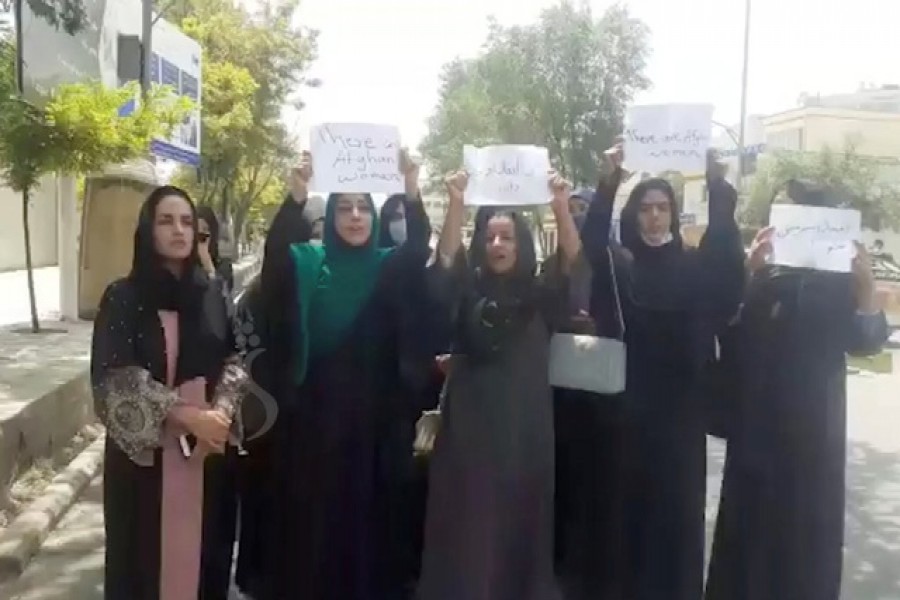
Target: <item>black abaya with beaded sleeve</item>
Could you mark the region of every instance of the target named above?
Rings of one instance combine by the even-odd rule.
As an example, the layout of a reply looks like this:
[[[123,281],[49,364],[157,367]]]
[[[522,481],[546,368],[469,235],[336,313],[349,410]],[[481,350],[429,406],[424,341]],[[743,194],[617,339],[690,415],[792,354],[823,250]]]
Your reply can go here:
[[[112,283],[105,292],[95,321],[91,358],[91,375],[96,413],[107,427],[104,470],[104,510],[106,534],[105,598],[112,600],[156,600],[160,597],[163,488],[163,438],[169,411],[181,401],[175,390],[166,385],[167,378],[177,385],[202,376],[206,381],[206,403],[234,412],[245,376],[238,363],[229,358],[234,353],[223,295],[216,282],[199,284],[194,300],[180,301],[181,292],[167,293],[166,284],[151,293],[132,276]],[[200,563],[200,583],[195,597],[209,600],[226,599],[231,556],[223,554],[218,528],[220,517],[217,512],[223,463],[221,456],[209,456],[203,468],[202,541]],[[161,313],[177,314],[180,341],[175,372],[167,374],[167,346]]]

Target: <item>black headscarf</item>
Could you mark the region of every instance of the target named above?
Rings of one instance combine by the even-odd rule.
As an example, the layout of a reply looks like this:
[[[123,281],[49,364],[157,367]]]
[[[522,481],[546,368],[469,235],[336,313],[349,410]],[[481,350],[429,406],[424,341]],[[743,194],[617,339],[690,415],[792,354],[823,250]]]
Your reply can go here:
[[[393,239],[390,230],[391,217],[396,213],[398,208],[402,203],[405,197],[403,194],[395,194],[388,197],[381,209],[379,223],[379,246],[383,248],[389,248],[398,245]]]
[[[693,303],[693,291],[696,275],[691,267],[692,263],[684,246],[680,230],[679,212],[673,188],[665,179],[653,178],[641,182],[633,189],[620,216],[621,245],[631,256],[630,295],[635,305],[651,310],[680,311],[688,309]],[[661,246],[652,246],[646,243],[641,235],[638,217],[642,202],[647,193],[654,190],[662,192],[668,199],[671,215],[670,231],[672,239]]]
[[[516,334],[522,331],[538,309],[538,297],[535,276],[537,264],[534,240],[527,220],[519,213],[503,211],[495,207],[482,207],[476,215],[475,227],[469,249],[468,260],[472,283],[462,307],[462,319],[460,332],[461,346],[467,354],[487,357],[502,349]],[[511,273],[497,274],[492,272],[487,263],[487,226],[492,217],[504,215],[512,219],[515,230],[517,253],[515,265]]]
[[[207,223],[209,228],[209,252],[214,265],[218,268],[220,260],[219,249],[219,245],[220,227],[218,219],[213,209],[209,205],[204,205],[197,208],[197,217]]]
[[[267,312],[282,304],[284,298],[286,274],[290,269],[290,260],[289,249],[292,244],[308,242],[312,235],[314,219],[312,221],[305,213],[305,207],[313,205],[309,200],[299,203],[294,200],[292,195],[288,194],[285,200],[274,217],[268,232],[264,246],[264,253],[259,282],[261,296]]]
[[[621,245],[637,257],[639,254],[680,251],[682,247],[679,212],[673,188],[666,179],[652,178],[641,182],[633,189],[620,216]],[[643,199],[651,191],[660,191],[666,196],[669,202],[671,214],[670,232],[673,239],[668,243],[657,247],[650,246],[644,242],[640,233],[638,217]]]
[[[810,331],[829,326],[837,316],[855,310],[852,274],[840,273],[777,265],[766,265],[754,277],[748,290],[746,304],[746,310],[756,310],[764,306],[763,310],[769,310],[769,306],[777,303],[786,314],[802,314],[804,322],[811,324]],[[837,208],[843,204],[837,190],[805,181],[789,180],[786,187],[787,194],[793,204],[816,207]]]
[[[312,196],[308,198],[303,206],[303,219],[309,223],[311,232],[310,235],[313,235],[316,224],[320,222],[324,225],[326,214],[326,202],[321,196]]]
[[[226,292],[230,293],[234,286],[233,266],[230,260],[221,257],[219,249],[220,230],[220,225],[217,217],[213,209],[209,205],[204,205],[197,208],[197,214],[198,218],[206,222],[209,228],[209,237],[208,246],[211,260],[218,274],[227,284]]]
[[[172,186],[162,186],[152,191],[141,208],[134,236],[134,251],[132,267],[129,277],[136,285],[140,303],[144,308],[154,311],[164,310],[177,312],[179,316],[179,351],[176,384],[198,376],[210,377],[217,373],[229,351],[228,342],[228,321],[223,295],[211,286],[198,261],[197,211],[188,194],[182,189]],[[157,207],[162,200],[170,196],[180,197],[189,204],[193,217],[193,240],[190,255],[185,259],[182,275],[178,277],[164,267],[162,259],[156,250],[154,240],[154,226]]]
[[[594,191],[587,188],[583,188],[574,191],[570,196],[570,200],[578,199],[584,202],[587,208],[589,208],[594,198]],[[587,211],[583,214],[573,215],[576,225],[580,231],[582,231],[587,220]]]

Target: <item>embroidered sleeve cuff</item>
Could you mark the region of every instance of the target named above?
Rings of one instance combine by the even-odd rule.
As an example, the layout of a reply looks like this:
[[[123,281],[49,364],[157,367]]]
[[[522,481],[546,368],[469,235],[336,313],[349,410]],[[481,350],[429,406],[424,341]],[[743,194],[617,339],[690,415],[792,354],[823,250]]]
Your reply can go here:
[[[111,370],[95,392],[100,396],[98,406],[102,407],[102,414],[97,415],[105,425],[109,436],[133,461],[139,464],[147,464],[147,452],[160,446],[163,427],[169,411],[178,401],[177,395],[161,383],[155,380],[147,370],[134,366],[130,366]]]

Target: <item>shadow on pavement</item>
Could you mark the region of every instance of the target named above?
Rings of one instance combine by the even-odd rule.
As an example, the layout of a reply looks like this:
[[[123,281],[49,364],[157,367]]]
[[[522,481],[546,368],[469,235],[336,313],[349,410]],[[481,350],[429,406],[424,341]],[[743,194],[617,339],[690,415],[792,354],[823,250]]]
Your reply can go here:
[[[847,485],[847,502],[845,528],[845,548],[843,582],[843,597],[849,600],[897,600],[900,596],[900,457],[897,453],[878,450],[866,443],[850,441],[848,452]]]

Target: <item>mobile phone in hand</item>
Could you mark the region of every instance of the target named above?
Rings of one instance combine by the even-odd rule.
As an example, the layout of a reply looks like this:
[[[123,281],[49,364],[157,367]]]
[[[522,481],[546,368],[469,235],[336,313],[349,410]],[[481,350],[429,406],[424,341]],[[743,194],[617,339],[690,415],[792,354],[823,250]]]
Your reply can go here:
[[[181,435],[178,439],[180,449],[182,454],[185,459],[190,459],[197,444],[196,436],[188,434],[190,435]]]

